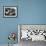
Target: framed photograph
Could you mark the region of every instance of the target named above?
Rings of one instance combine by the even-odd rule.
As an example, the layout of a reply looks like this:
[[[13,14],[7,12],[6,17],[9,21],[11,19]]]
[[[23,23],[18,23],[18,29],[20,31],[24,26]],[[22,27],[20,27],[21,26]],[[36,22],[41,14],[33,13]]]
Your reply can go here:
[[[3,17],[17,17],[17,7],[15,6],[3,6]]]
[[[19,24],[18,27],[18,42],[21,42],[21,44],[23,40],[23,43],[24,43],[25,40],[28,41],[26,40],[30,41],[28,40],[33,41],[46,41],[46,24]],[[24,45],[24,44],[23,44],[23,45]]]

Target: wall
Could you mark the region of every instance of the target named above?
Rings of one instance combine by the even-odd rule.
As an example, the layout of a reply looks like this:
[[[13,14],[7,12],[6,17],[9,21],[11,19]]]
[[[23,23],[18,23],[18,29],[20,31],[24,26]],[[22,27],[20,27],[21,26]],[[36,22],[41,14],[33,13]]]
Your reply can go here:
[[[18,32],[17,28],[17,24],[46,24],[46,0],[0,0],[0,7],[1,5],[0,10],[0,44],[7,44],[8,42],[8,41],[7,37],[9,33],[9,32],[13,31],[11,32],[16,32],[17,33]],[[3,5],[6,6],[13,6],[11,5],[15,6],[18,6],[18,17],[14,18],[3,18]],[[16,39],[16,44],[18,42]],[[2,2],[1,3],[1,1],[2,1]]]
[[[18,4],[17,5],[18,0],[0,0],[0,44],[7,44],[9,42],[8,37],[9,33],[12,32],[16,32],[16,36],[18,34],[17,31],[18,33],[17,28],[18,18],[3,18],[3,6],[17,6]],[[16,43],[18,43],[18,39],[17,41],[18,37],[15,42]]]
[[[46,0],[20,0],[19,3],[19,19],[20,17],[19,21],[20,19],[19,23],[24,24],[46,24],[46,20],[45,22],[46,16]]]

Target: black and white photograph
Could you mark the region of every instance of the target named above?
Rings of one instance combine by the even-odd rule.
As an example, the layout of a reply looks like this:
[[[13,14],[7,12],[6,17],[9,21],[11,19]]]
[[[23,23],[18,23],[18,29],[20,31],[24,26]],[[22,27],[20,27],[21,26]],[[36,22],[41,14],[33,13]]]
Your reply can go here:
[[[17,15],[17,7],[13,6],[5,6],[4,5],[3,10],[4,14],[3,12],[4,17],[16,17]]]
[[[20,44],[20,46],[31,46],[33,43],[33,45],[36,44],[37,45],[38,44],[42,45],[39,43],[44,42],[46,41],[46,25],[41,25],[29,24],[19,24],[18,27],[18,40]]]

